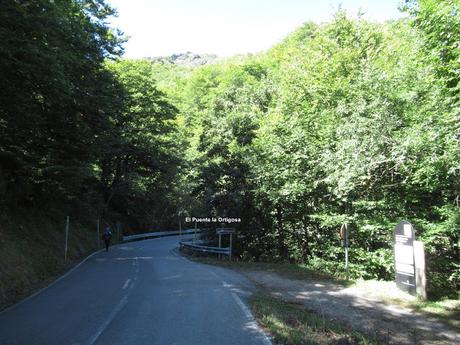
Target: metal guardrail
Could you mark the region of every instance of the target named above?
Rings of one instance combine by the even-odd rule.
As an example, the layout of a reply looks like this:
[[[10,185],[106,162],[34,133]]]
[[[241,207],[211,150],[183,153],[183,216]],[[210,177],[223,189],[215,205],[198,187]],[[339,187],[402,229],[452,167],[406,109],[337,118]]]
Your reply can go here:
[[[185,229],[187,230],[177,231],[172,231],[154,232],[137,234],[133,235],[123,236],[122,240],[123,242],[132,241],[150,238],[153,238],[169,236],[184,234],[192,234],[196,232],[196,233],[200,233],[202,231],[199,229]]]
[[[211,253],[222,254],[231,256],[231,251],[230,247],[223,248],[206,246],[205,245],[189,243],[192,239],[185,241],[180,241],[180,245],[181,249],[183,248],[187,248],[193,250],[201,252],[207,252]]]
[[[201,232],[201,229],[187,229],[180,231],[172,231],[154,232],[137,234],[133,235],[123,236],[122,242],[139,240],[143,239],[163,237],[167,236],[192,234]],[[204,242],[200,241],[196,241],[193,244],[193,239],[186,239],[179,242],[181,248],[186,248],[197,251],[228,255],[231,256],[231,248],[229,247],[223,248],[207,246],[203,245]]]

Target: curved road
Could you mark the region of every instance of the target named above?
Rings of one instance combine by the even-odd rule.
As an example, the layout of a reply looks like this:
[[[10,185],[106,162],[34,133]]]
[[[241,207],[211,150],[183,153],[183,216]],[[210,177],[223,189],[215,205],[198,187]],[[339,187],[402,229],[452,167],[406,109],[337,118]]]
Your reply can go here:
[[[194,344],[201,345],[270,344],[268,338],[261,332],[244,303],[245,299],[255,288],[247,279],[237,273],[223,268],[205,265],[189,261],[177,254],[178,237],[174,236],[113,246],[108,252],[100,252],[92,256],[82,264],[46,289],[31,298],[0,314],[0,344],[5,345],[92,345],[96,344],[149,345],[153,344],[164,345]]]

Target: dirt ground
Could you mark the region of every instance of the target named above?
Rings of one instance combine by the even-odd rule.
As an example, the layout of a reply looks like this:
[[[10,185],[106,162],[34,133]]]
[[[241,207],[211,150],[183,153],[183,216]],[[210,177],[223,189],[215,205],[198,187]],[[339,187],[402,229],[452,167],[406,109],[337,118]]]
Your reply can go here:
[[[460,344],[460,334],[450,327],[439,321],[398,305],[387,302],[395,298],[404,300],[414,298],[398,290],[393,282],[366,282],[366,284],[358,284],[348,288],[334,283],[312,279],[304,280],[297,280],[286,278],[272,272],[242,269],[241,272],[254,282],[267,293],[275,297],[281,298],[287,301],[302,304],[307,308],[378,339],[379,343],[386,344],[420,344],[424,345],[439,344],[453,345]]]

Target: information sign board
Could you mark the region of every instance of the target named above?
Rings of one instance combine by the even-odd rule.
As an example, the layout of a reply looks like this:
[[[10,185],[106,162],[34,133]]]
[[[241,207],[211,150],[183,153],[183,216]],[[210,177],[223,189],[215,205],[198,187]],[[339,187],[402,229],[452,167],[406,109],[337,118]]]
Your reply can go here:
[[[395,278],[397,286],[402,290],[414,295],[416,294],[415,262],[414,259],[414,238],[415,240],[414,230],[412,224],[407,221],[401,221],[396,227],[394,233],[394,240],[393,244],[394,248]]]

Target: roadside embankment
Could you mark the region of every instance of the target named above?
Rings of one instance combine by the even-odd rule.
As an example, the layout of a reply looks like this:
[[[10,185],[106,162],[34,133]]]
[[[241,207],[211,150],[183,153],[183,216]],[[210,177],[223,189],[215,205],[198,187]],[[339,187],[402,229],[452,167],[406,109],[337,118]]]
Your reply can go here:
[[[67,260],[64,260],[65,238],[66,216],[52,212],[41,213],[17,215],[13,217],[2,215],[0,223],[0,310],[19,301],[30,294],[47,285],[89,253],[97,249],[97,234],[96,229],[70,218]]]

